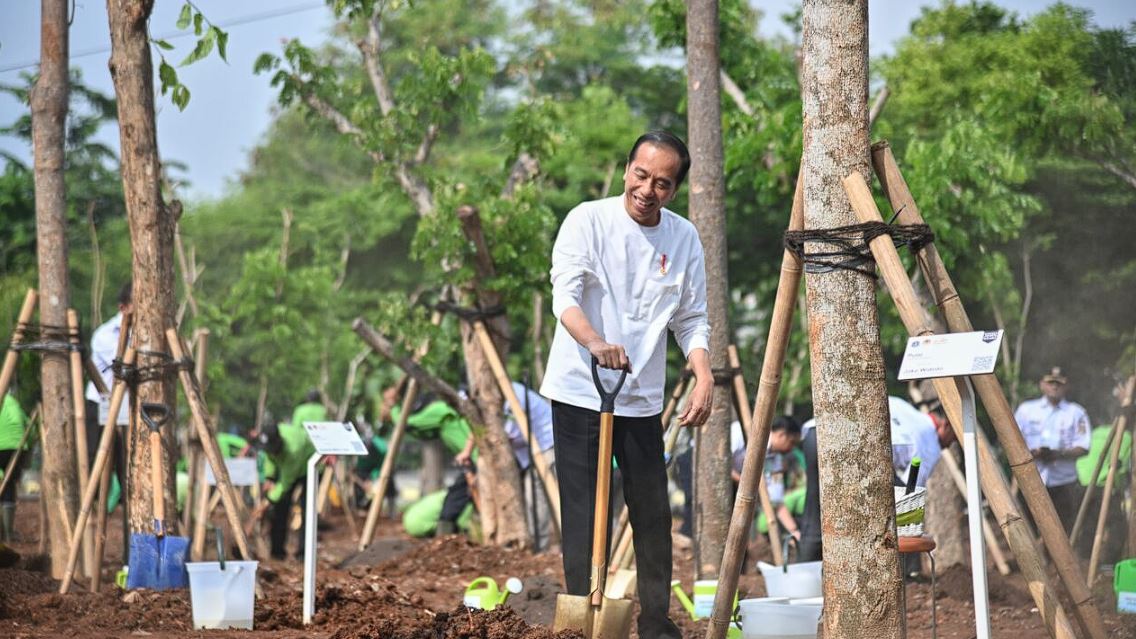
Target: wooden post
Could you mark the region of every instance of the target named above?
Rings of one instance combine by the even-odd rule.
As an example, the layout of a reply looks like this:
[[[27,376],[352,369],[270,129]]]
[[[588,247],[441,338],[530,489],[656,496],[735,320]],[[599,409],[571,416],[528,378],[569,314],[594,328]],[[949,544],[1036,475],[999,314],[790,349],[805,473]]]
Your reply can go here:
[[[993,374],[973,376],[972,380],[978,395],[990,418],[1007,459],[1045,544],[1075,605],[1075,610],[1086,634],[1094,639],[1103,639],[1106,635],[1100,614],[1071,546],[1015,419],[997,378]],[[950,330],[954,332],[966,332],[974,330],[965,308],[933,244],[929,244],[919,252],[918,259],[926,281]],[[876,171],[901,225],[924,223],[886,142],[873,145],[873,155]]]
[[[1044,564],[1028,530],[1009,493],[1009,488],[997,462],[980,430],[979,435],[980,478],[983,490],[1004,531],[1008,542],[1030,587],[1030,591],[1051,635],[1060,638],[1077,636],[1057,601],[1048,582]],[[869,243],[884,280],[909,333],[913,335],[934,334],[929,328],[920,325],[922,315],[908,277],[889,236],[881,236]],[[843,182],[860,222],[881,220],[864,178],[859,173],[853,173]],[[957,437],[961,440],[963,419],[960,392],[953,378],[933,379],[934,385]]]
[[[36,289],[28,289],[15,326],[0,374],[0,400],[5,396],[9,387],[17,365],[19,352],[16,347],[22,342],[29,322],[35,309],[37,298]]]
[[[60,584],[59,594],[67,594],[73,579],[82,540],[79,534],[85,527],[95,498],[98,485],[93,482],[87,482],[74,532],[69,537],[69,548],[64,571]],[[126,390],[126,385],[122,379],[116,379],[109,404],[108,421],[103,426],[100,442],[91,471],[96,475],[100,475],[108,461],[115,434],[115,419],[121,406]],[[127,366],[134,365],[136,354],[134,347],[127,348],[122,361]]]
[[[33,412],[33,416],[28,420],[28,424],[6,467],[5,467],[3,476],[0,480],[0,493],[2,493],[14,476],[14,470],[20,459],[25,446],[30,436],[34,430],[33,423],[37,416]],[[2,404],[4,395],[0,395],[0,404]]]
[[[530,456],[539,476],[549,502],[550,510],[557,531],[561,531],[561,514],[558,482],[542,452],[536,438],[531,435],[530,427],[523,407],[515,393],[510,380],[494,344],[482,321],[474,321],[473,328],[476,336],[484,352],[493,374],[502,393],[509,404],[522,435],[530,443]]]
[[[1009,575],[1011,571],[1001,547],[984,513],[982,524],[982,528],[986,546],[992,557],[1000,574]],[[966,494],[965,477],[952,454],[944,449],[941,459],[951,477],[953,483],[965,500]]]
[[[741,365],[736,346],[732,344],[728,346],[729,366],[734,369],[733,382],[736,409],[747,443],[752,431],[752,416],[749,410],[749,400]],[[768,526],[767,532],[774,558],[774,564],[780,566],[785,562],[781,545],[780,529],[768,490],[764,472],[759,479],[758,492],[762,509],[766,517]]]
[[[1111,449],[1105,448],[1110,452],[1109,467],[1103,492],[1090,559],[1088,571],[1088,582],[1091,586],[1095,581],[1096,572],[1099,565],[1101,548],[1111,503],[1111,498],[1116,476],[1120,451],[1122,447],[1124,433],[1127,429],[1127,410],[1131,406],[1134,389],[1136,385],[1136,374],[1129,377],[1122,400],[1120,413],[1116,421],[1114,444]],[[1090,486],[1096,484],[1098,475],[1094,473],[1090,480]],[[1105,454],[1102,450],[1101,457]]]
[[[241,556],[245,559],[252,559],[242,524],[248,517],[231,484],[228,472],[215,439],[212,435],[209,413],[196,380],[192,372],[182,367],[178,372],[186,397],[203,451],[213,471],[217,486],[221,494],[230,526],[232,537],[236,540]],[[173,327],[166,330],[167,343],[175,361],[180,361],[184,358],[185,348]]]
[[[1094,462],[1091,478],[1095,478],[1087,486],[1080,504],[1075,521],[1069,536],[1070,545],[1075,545],[1082,531],[1084,522],[1087,516],[1088,507],[1096,488],[1096,481],[1103,467],[1105,456],[1103,452]],[[1118,415],[1109,431],[1103,447],[1104,452],[1110,450],[1119,430],[1121,416]]]
[[[89,458],[86,428],[86,402],[84,393],[83,372],[78,315],[74,309],[66,309],[70,353],[69,358],[78,474],[80,495],[85,491],[90,478]],[[83,529],[83,557],[86,574],[93,577],[98,573],[94,562],[94,536],[90,524]]]
[[[770,426],[776,406],[801,276],[801,262],[792,252],[784,250],[778,286],[749,433],[741,476],[735,501],[713,608],[706,633],[706,639],[723,639],[726,635],[733,613],[733,600],[743,562],[755,505],[754,494],[762,477]],[[803,179],[798,175],[788,228],[793,231],[803,229]]]
[[[398,419],[392,432],[386,456],[380,469],[380,474],[372,493],[368,512],[358,544],[358,551],[364,550],[372,541],[381,511],[382,504],[393,473],[395,460],[400,448],[410,414],[418,393],[418,382],[413,378],[409,378],[407,384]],[[442,312],[436,311],[432,314],[431,321],[432,326],[440,326],[442,319]],[[416,358],[422,357],[429,348],[425,344],[416,352]]]

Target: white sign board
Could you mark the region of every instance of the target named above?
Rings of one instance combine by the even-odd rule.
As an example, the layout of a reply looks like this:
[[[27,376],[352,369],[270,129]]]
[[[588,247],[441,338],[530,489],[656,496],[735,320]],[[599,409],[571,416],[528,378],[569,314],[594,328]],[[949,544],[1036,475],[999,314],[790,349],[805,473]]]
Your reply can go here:
[[[909,338],[898,376],[899,381],[919,379],[985,374],[993,373],[1004,331],[998,330],[923,336]]]
[[[303,425],[309,437],[317,452],[322,455],[367,455],[367,449],[351,423],[339,422],[304,422]]]
[[[257,468],[257,462],[255,458],[242,457],[223,459],[232,485],[238,487],[256,486],[259,480]],[[208,486],[216,486],[216,480],[210,463],[205,463],[205,479]]]

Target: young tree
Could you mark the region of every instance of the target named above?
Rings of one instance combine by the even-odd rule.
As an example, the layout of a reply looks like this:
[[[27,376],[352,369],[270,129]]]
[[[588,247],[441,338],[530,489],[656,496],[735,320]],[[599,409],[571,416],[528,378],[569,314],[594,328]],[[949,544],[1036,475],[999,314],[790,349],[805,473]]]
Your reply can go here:
[[[806,285],[823,522],[825,533],[824,625],[826,637],[902,638],[902,585],[899,574],[892,485],[889,421],[874,280],[856,271],[836,269],[825,273],[806,273]],[[804,213],[806,229],[831,229],[856,223],[841,181],[854,170],[869,175],[868,106],[868,1],[806,0],[803,4],[802,64]],[[832,250],[834,245],[817,241],[806,245],[811,250]]]
[[[58,327],[66,326],[66,313],[70,305],[66,224],[66,201],[64,145],[69,93],[68,57],[68,3],[64,0],[42,0],[42,10],[40,75],[31,94],[37,244],[39,269],[40,324],[58,333]],[[78,482],[73,402],[69,373],[69,359],[65,352],[48,351],[43,354],[41,370],[43,417],[43,500],[63,507],[47,509],[53,575],[60,578],[66,569],[69,539],[68,531],[78,508]]]
[[[156,367],[143,376],[133,401],[159,403],[175,410],[174,369],[161,367],[169,362],[159,354],[168,352],[164,331],[173,325],[176,306],[174,298],[174,229],[181,210],[179,202],[165,203],[161,190],[162,169],[157,148],[154,103],[153,69],[148,24],[154,0],[107,0],[112,47],[110,67],[117,97],[122,165],[122,177],[133,252],[132,260],[134,315],[132,342],[139,352],[139,368]],[[174,479],[172,471],[166,473],[164,487],[151,486],[151,460],[147,428],[134,429],[129,490],[130,529],[135,532],[149,530],[153,521],[153,491],[161,489],[167,512],[174,513]],[[163,467],[173,469],[176,445],[172,427],[163,430]]]
[[[687,3],[688,130],[693,161],[690,173],[690,218],[698,230],[705,254],[706,270],[707,308],[711,327],[710,346],[711,366],[716,370],[727,369],[727,348],[731,341],[726,254],[725,198],[718,51],[718,19],[717,0],[692,0]],[[695,509],[696,574],[701,577],[717,576],[729,527],[731,511],[730,444],[731,403],[729,385],[715,385],[712,411],[709,419],[696,436],[697,494],[700,500]]]

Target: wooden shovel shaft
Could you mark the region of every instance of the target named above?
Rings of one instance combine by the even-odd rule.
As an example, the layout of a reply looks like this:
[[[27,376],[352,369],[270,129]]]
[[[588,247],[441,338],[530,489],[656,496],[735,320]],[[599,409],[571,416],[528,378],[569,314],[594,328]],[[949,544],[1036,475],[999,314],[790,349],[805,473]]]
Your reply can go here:
[[[152,428],[149,432],[149,443],[151,462],[151,479],[153,514],[155,521],[155,534],[159,536],[164,535],[165,508],[164,510],[164,486],[162,468],[162,455],[161,436],[159,430]]]
[[[600,418],[599,449],[597,463],[593,533],[592,562],[590,601],[593,606],[599,606],[602,602],[604,585],[606,580],[608,515],[612,457],[612,438],[614,418],[613,413],[601,413]]]

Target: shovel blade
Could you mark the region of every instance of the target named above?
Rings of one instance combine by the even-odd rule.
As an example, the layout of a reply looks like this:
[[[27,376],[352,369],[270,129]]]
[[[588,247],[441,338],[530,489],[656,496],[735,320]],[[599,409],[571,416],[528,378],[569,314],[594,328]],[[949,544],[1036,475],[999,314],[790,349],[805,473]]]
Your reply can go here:
[[[554,630],[558,631],[567,629],[582,632],[588,639],[625,639],[629,636],[632,613],[632,604],[631,600],[603,598],[599,606],[591,605],[589,597],[560,594],[557,598],[556,612],[554,619]]]
[[[147,588],[159,590],[187,587],[187,575],[185,567],[185,560],[188,549],[188,540],[183,537],[158,537],[152,534],[142,533],[132,533],[129,552],[129,567],[126,584],[126,589]]]

